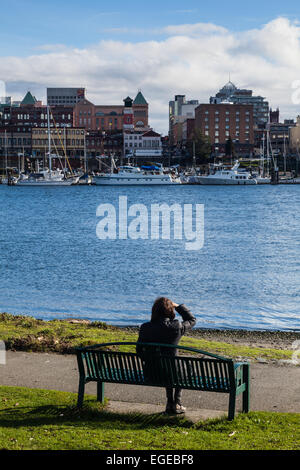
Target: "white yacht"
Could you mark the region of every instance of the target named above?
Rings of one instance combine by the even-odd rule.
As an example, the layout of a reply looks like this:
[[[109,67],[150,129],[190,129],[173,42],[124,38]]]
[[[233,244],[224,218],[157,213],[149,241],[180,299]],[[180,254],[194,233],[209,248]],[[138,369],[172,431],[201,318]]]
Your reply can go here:
[[[207,185],[252,185],[257,184],[256,180],[248,171],[239,170],[239,162],[237,161],[234,166],[230,169],[225,169],[221,167],[214,172],[208,175],[202,176],[198,176],[198,180],[200,184]]]
[[[180,179],[172,176],[169,174],[165,174],[161,168],[154,166],[135,167],[128,165],[126,166],[121,166],[113,172],[107,174],[103,173],[93,176],[93,179],[96,185],[160,185],[181,184]]]
[[[37,173],[33,173],[27,176],[21,174],[19,179],[18,179],[16,184],[19,186],[69,186],[78,183],[79,177],[74,177],[66,178],[63,172],[59,169],[53,170],[45,169]]]
[[[258,175],[253,177],[256,179],[258,185],[259,184],[270,184],[271,182],[271,177],[268,176]]]

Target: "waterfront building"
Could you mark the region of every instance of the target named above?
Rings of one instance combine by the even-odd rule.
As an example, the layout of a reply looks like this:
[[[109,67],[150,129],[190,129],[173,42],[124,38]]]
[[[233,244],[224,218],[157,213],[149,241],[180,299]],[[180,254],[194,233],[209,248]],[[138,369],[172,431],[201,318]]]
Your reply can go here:
[[[234,145],[236,154],[243,156],[251,156],[254,149],[254,125],[253,105],[233,104],[225,102],[218,104],[200,104],[195,111],[195,130],[201,133],[204,137],[208,138],[212,145],[212,150],[215,155],[225,155],[226,142],[231,139]]]
[[[11,102],[10,106],[3,105],[0,110],[0,155],[6,154],[10,157],[16,157],[21,154],[27,157],[32,156],[32,130],[38,128],[47,128],[48,124],[47,119],[47,107],[39,100],[38,100],[28,91],[18,106],[14,106]],[[73,126],[73,107],[53,106],[51,109],[51,114],[50,127],[68,128]]]
[[[161,159],[163,153],[162,140],[162,136],[151,129],[147,131],[142,131],[133,129],[129,130],[124,130],[124,156],[131,157],[147,158],[148,157]]]
[[[122,131],[129,128],[133,125],[133,127],[142,130],[149,130],[148,119],[149,106],[140,90],[134,100],[129,97],[125,98],[124,104],[110,105],[96,105],[87,99],[83,99],[74,106],[74,126],[83,127],[88,131],[99,130],[97,131],[113,132]]]
[[[279,121],[280,111],[278,107],[275,111],[270,108],[270,118],[269,122],[272,124],[276,124],[280,122]]]
[[[8,167],[17,167],[18,163],[18,159],[20,156],[29,157],[32,152],[32,140],[31,129],[24,127],[6,126],[5,128],[1,127],[0,130],[0,169],[2,170],[5,166],[5,164],[7,163]],[[6,158],[8,160],[5,162]]]
[[[25,127],[28,131],[35,127],[47,127],[47,106],[43,105],[42,101],[38,100],[28,91],[23,100],[21,101],[19,106],[4,106],[0,113],[0,128],[8,126],[19,128]],[[51,126],[65,127],[69,127],[73,126],[73,108],[69,106],[59,106],[51,106]]]
[[[50,106],[58,106],[56,105],[65,106],[75,106],[79,102],[85,99],[85,88],[47,88],[47,104]]]
[[[117,158],[121,158],[123,153],[123,132],[118,131],[114,132],[106,133],[105,132],[92,130],[86,132],[86,154],[88,158],[93,158],[100,157],[104,155],[109,156],[111,155]]]
[[[274,154],[287,154],[289,150],[290,144],[290,130],[295,127],[296,123],[292,120],[288,119],[290,120],[286,120],[282,123],[270,122],[270,140]]]
[[[139,91],[134,100],[132,105],[133,109],[133,120],[134,128],[142,130],[146,130],[149,129],[148,116],[149,110],[149,106],[146,100],[141,91]]]
[[[195,110],[199,104],[198,100],[191,100],[187,101],[185,95],[175,95],[175,99],[169,102],[169,135],[170,145],[175,146],[178,144],[179,139],[181,132],[181,124],[187,119],[195,119]]]
[[[300,116],[297,116],[297,121],[294,126],[289,128],[289,147],[290,151],[296,155],[297,155],[298,160],[300,156]]]
[[[51,146],[53,154],[63,157],[66,155],[73,158],[84,157],[85,153],[85,137],[86,131],[81,128],[73,128],[75,127],[68,128],[50,128],[51,138]],[[48,129],[42,128],[32,128],[32,153],[33,157],[45,157],[48,151]]]
[[[111,131],[121,130],[123,126],[123,105],[94,105],[91,101],[84,99],[74,107],[74,126],[83,127],[89,131],[95,130],[112,132]]]
[[[240,89],[235,86],[230,80],[225,86],[221,88],[219,92],[214,96],[210,98],[210,104],[220,104],[224,102],[230,102],[236,104],[253,105],[253,112],[254,126],[258,127],[260,126],[264,126],[268,123],[269,117],[269,104],[264,97],[260,96],[254,96],[252,90],[244,89]]]

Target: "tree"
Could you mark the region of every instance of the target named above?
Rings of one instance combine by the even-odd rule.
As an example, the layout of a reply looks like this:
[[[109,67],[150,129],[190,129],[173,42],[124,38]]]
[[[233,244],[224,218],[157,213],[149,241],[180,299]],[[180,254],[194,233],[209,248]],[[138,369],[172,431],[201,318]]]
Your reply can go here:
[[[235,149],[234,144],[230,136],[226,142],[225,147],[225,152],[226,156],[233,158],[235,154]]]
[[[187,143],[187,149],[193,163],[197,164],[201,164],[206,163],[211,154],[211,145],[209,137],[204,136],[199,129],[194,129],[189,141]]]

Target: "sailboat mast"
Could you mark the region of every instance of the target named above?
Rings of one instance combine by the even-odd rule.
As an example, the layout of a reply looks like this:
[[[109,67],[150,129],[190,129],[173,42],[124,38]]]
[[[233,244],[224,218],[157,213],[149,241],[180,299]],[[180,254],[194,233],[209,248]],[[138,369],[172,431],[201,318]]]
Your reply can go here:
[[[286,174],[286,137],[284,132],[284,154],[283,152],[284,160],[284,174]]]
[[[5,173],[7,178],[8,172],[8,165],[7,148],[7,132],[5,129]]]
[[[87,173],[87,157],[86,140],[86,131],[84,131],[84,171],[86,175]]]
[[[261,162],[261,173],[264,178],[265,172],[264,158],[265,154],[265,134],[263,131],[262,145]]]
[[[52,165],[51,154],[51,136],[50,123],[50,119],[49,106],[47,106],[47,115],[48,133],[48,144],[49,162],[49,166],[50,178],[51,176]]]

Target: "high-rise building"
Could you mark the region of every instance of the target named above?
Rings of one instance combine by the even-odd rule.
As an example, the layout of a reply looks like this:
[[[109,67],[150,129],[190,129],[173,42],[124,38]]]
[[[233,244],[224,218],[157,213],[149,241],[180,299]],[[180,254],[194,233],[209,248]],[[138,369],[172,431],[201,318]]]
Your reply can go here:
[[[75,106],[79,102],[85,98],[85,88],[47,88],[47,104],[50,106],[56,105]]]
[[[242,89],[237,88],[230,80],[215,96],[210,98],[210,104],[217,104],[229,102],[235,104],[253,105],[253,109],[254,125],[257,127],[264,127],[268,123],[269,117],[269,104],[264,97],[260,96],[254,96],[252,90]]]
[[[175,95],[175,99],[169,102],[169,140],[171,145],[176,144],[176,140],[174,134],[174,127],[177,123],[181,124],[187,119],[195,119],[195,109],[199,104],[198,100],[191,100],[187,101],[185,95]]]

